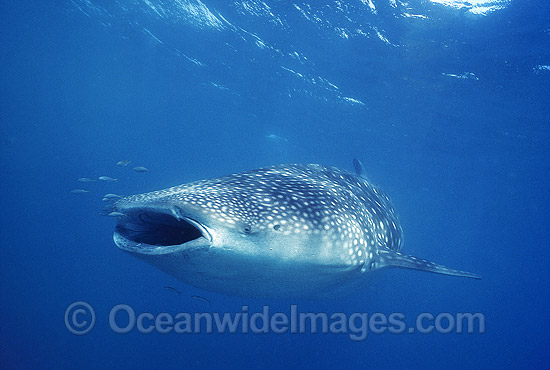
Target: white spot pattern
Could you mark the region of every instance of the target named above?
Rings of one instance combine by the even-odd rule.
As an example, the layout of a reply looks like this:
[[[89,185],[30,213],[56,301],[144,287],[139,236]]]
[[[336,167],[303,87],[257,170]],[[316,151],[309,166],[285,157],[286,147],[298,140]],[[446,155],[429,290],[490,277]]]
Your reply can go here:
[[[123,198],[115,206],[138,202],[143,203],[171,203],[194,207],[210,217],[228,225],[239,225],[251,232],[270,232],[285,235],[299,234],[315,235],[331,246],[333,252],[350,265],[362,267],[362,272],[373,268],[378,249],[383,248],[399,251],[402,244],[402,231],[388,197],[363,178],[337,168],[312,164],[308,165],[291,164],[267,167],[213,179],[197,181],[163,190]]]

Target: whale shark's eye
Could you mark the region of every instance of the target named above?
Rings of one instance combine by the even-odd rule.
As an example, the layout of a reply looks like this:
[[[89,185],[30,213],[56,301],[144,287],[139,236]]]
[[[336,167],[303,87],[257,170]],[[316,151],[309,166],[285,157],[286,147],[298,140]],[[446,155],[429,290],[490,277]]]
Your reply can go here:
[[[275,224],[273,227],[273,229],[277,231],[281,229],[279,228],[282,227],[278,224]]]
[[[249,225],[245,225],[242,230],[244,232],[242,233],[249,234],[251,233],[251,226]]]

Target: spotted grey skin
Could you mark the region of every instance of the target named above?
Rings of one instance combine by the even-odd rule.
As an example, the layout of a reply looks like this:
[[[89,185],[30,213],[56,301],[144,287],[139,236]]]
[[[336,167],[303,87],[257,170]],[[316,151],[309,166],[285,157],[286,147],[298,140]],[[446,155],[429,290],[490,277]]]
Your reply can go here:
[[[264,297],[324,296],[358,281],[369,271],[386,266],[403,267],[451,275],[478,278],[473,274],[449,269],[433,263],[399,253],[402,245],[402,231],[389,199],[361,176],[363,171],[360,162],[354,161],[358,176],[338,168],[316,165],[277,165],[213,179],[194,182],[163,190],[126,197],[115,203],[113,211],[125,216],[118,217],[113,240],[119,248],[152,264],[192,286],[233,295]]]

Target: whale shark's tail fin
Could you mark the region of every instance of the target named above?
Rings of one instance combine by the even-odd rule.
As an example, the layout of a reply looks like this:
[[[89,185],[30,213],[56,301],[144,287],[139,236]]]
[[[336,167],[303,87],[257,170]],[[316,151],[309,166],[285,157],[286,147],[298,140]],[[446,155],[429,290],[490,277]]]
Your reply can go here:
[[[374,265],[375,268],[386,267],[397,267],[431,272],[441,274],[478,279],[482,279],[479,275],[463,271],[451,269],[444,266],[415,257],[400,253],[393,250],[383,248],[379,250],[378,255],[375,260]]]

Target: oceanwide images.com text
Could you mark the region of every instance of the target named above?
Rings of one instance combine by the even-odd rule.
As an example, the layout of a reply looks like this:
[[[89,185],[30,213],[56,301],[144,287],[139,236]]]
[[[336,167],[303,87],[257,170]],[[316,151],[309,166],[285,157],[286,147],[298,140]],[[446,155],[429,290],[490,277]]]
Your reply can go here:
[[[284,334],[303,334],[307,333],[338,334],[348,335],[352,341],[363,341],[371,334],[411,334],[416,333],[425,334],[434,333],[481,334],[485,332],[485,316],[481,313],[452,313],[444,312],[436,314],[427,312],[419,313],[412,321],[407,319],[404,313],[396,312],[388,314],[378,312],[374,313],[312,312],[300,312],[298,305],[290,305],[288,312],[272,312],[270,306],[264,305],[261,311],[253,312],[249,311],[249,306],[243,305],[240,312],[199,312],[191,313],[185,312],[173,313],[163,312],[157,313],[145,312],[137,313],[130,305],[118,304],[109,311],[108,322],[111,330],[118,334],[124,334],[136,331],[143,334],[149,334],[155,332],[162,334],[237,333],[263,334],[267,333]],[[70,332],[76,335],[82,335],[91,331],[96,323],[96,314],[91,305],[85,302],[74,302],[65,310],[65,325]]]

